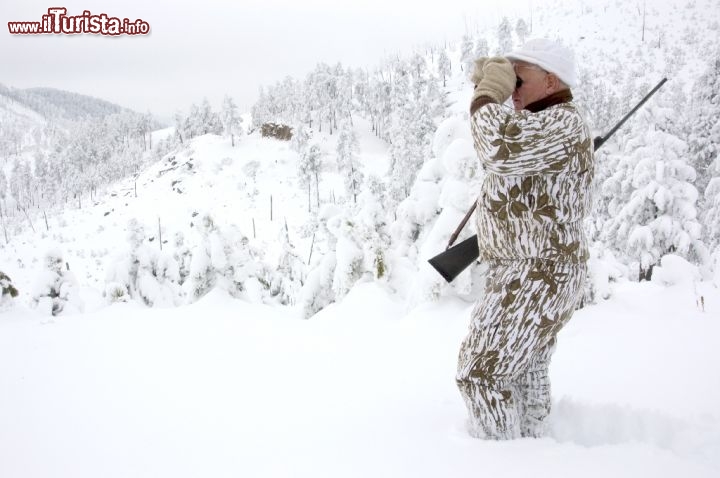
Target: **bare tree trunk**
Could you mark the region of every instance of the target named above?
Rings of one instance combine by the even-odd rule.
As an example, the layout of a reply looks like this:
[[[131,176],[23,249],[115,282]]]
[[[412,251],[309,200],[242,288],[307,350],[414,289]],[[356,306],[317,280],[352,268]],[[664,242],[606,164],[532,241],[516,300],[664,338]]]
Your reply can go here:
[[[642,22],[642,32],[641,41],[644,42],[645,31],[646,19],[646,2],[643,2]]]
[[[2,223],[6,244],[9,244],[9,240],[8,236],[7,229],[3,212],[2,205],[0,205],[0,222]]]
[[[255,220],[253,216],[252,220],[253,232],[253,237],[255,240],[256,236],[256,229]]]
[[[49,226],[47,216],[45,211],[43,211],[43,214],[46,226],[46,230],[49,231]]]
[[[651,265],[647,268],[643,268],[645,267],[640,266],[639,274],[638,278],[640,282],[645,281],[650,281],[652,276],[654,265]]]
[[[319,210],[320,205],[320,201],[319,182],[319,174],[316,170],[315,174],[316,190],[316,196],[317,206]]]
[[[353,191],[354,204],[357,204],[357,187],[355,177],[354,166],[351,164],[352,189]]]
[[[27,212],[26,208],[21,208],[21,209],[28,221],[30,225],[33,232],[34,233],[36,232],[34,228],[34,226]]]
[[[529,29],[531,34],[533,30],[533,15],[532,2],[530,5],[530,24]]]
[[[159,245],[161,252],[162,250],[162,236],[161,223],[161,219],[162,218],[158,217],[158,227]]]
[[[314,245],[315,239],[315,233],[314,233],[312,238],[310,250],[308,261],[308,265],[310,265],[313,252]]]

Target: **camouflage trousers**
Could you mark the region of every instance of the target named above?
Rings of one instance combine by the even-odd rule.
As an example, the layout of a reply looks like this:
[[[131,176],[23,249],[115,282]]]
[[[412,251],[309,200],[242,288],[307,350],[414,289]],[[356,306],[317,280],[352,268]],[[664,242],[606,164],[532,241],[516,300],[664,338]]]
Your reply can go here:
[[[550,388],[548,369],[558,332],[571,317],[581,296],[587,272],[587,264],[558,262],[539,259],[512,261],[492,261],[486,277],[485,294],[474,307],[468,334],[461,346],[456,380],[469,412],[469,432],[473,437],[493,439],[511,439],[521,437],[538,437],[544,435],[544,420],[550,412]]]

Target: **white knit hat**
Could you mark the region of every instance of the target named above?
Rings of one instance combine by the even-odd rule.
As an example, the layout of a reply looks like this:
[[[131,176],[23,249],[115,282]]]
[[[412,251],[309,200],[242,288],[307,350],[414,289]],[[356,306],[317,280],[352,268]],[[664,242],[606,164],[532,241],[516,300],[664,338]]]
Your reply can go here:
[[[547,71],[555,74],[566,84],[570,87],[574,87],[577,82],[575,68],[574,54],[570,49],[556,42],[546,39],[530,39],[521,47],[513,51],[505,56],[509,59],[522,61],[536,65]]]

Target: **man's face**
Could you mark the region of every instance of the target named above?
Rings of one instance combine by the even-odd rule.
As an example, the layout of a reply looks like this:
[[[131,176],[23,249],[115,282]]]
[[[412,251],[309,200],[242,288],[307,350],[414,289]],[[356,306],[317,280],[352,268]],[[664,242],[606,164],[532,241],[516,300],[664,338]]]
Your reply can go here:
[[[549,95],[550,89],[547,81],[548,73],[537,66],[527,63],[518,61],[513,63],[515,72],[520,88],[516,87],[512,95],[513,104],[516,111],[521,111],[528,105],[544,98]]]

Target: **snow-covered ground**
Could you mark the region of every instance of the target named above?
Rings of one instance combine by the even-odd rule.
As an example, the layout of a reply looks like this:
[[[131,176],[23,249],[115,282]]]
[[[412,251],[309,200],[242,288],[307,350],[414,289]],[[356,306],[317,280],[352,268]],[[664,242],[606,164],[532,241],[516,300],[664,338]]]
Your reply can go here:
[[[451,297],[406,312],[404,302],[375,283],[359,284],[342,302],[329,306],[310,321],[300,320],[293,309],[245,303],[215,290],[195,304],[174,309],[149,309],[131,304],[116,304],[92,314],[51,317],[20,307],[0,315],[0,475],[4,478],[57,477],[383,477],[493,476],[514,477],[717,477],[720,471],[720,296],[712,286],[616,283],[611,300],[581,310],[561,333],[551,370],[555,396],[549,437],[492,443],[470,438],[464,430],[465,409],[454,384],[455,355],[467,325],[472,304]],[[705,312],[696,302],[703,295]]]

